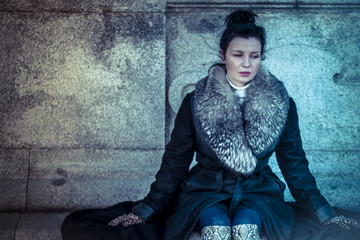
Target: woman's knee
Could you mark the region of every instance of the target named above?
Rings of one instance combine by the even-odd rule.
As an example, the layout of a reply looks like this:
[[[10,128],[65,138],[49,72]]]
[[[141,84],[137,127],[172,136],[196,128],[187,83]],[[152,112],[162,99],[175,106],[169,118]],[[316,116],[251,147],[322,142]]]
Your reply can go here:
[[[199,225],[200,229],[207,226],[230,226],[231,222],[229,217],[227,211],[221,207],[215,205],[208,208],[203,211],[200,216],[199,221]]]
[[[260,216],[259,215],[255,210],[245,207],[240,207],[240,208],[236,210],[233,216],[232,223],[232,225],[251,224],[255,224],[257,225],[259,230],[261,229],[261,225],[262,225]]]

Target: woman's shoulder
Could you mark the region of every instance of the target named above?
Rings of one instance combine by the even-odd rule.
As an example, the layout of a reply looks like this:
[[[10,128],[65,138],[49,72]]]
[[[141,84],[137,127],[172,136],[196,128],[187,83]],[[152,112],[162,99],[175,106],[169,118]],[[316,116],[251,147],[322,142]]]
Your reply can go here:
[[[289,108],[296,108],[296,104],[293,98],[291,97],[289,97]]]
[[[288,113],[289,111],[288,115],[291,115],[289,116],[296,114],[297,116],[297,109],[296,104],[293,98],[291,97],[289,97],[289,109]]]
[[[192,119],[193,106],[194,92],[194,91],[187,93],[183,99],[181,104],[176,114],[177,118],[181,118]]]
[[[191,107],[193,103],[195,92],[195,90],[192,91],[187,93],[184,98],[183,97],[182,103],[180,108],[187,106],[187,107]]]

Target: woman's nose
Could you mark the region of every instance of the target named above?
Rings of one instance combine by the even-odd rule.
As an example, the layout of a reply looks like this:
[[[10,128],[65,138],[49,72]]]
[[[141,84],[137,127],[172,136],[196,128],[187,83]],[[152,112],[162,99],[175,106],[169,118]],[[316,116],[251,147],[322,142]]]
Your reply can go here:
[[[248,57],[244,57],[244,58],[241,64],[243,67],[249,67],[250,65],[250,59]]]

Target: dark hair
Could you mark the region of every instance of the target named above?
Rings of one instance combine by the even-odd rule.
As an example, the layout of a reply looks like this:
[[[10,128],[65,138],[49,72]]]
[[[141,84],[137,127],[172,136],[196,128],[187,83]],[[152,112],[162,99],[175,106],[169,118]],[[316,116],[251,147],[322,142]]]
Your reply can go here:
[[[261,58],[264,59],[264,50],[266,42],[265,37],[265,29],[262,27],[255,24],[255,18],[258,17],[253,11],[249,10],[237,10],[228,15],[225,21],[227,27],[224,31],[221,37],[220,44],[220,48],[225,55],[229,44],[235,37],[241,37],[245,38],[254,37],[260,41],[261,45]]]

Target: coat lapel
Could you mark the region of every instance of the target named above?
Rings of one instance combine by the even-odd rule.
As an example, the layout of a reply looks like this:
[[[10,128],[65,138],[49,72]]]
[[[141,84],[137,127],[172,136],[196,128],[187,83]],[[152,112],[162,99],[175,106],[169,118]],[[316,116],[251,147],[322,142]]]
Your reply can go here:
[[[209,70],[209,76],[201,80],[197,83],[194,97],[194,115],[195,123],[201,131],[205,139],[217,155],[221,163],[230,170],[243,175],[249,175],[254,171],[257,165],[257,157],[266,151],[278,141],[285,126],[289,105],[289,98],[283,83],[267,72],[260,68],[256,77],[252,80],[251,84],[247,89],[247,98],[242,106],[233,90],[226,80],[226,72],[225,67],[216,65]]]

